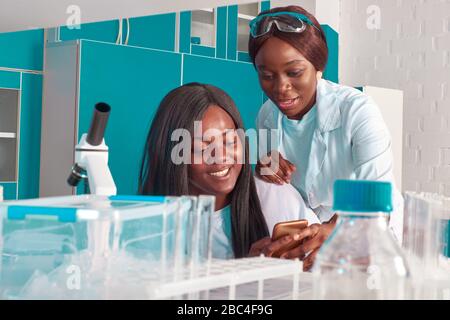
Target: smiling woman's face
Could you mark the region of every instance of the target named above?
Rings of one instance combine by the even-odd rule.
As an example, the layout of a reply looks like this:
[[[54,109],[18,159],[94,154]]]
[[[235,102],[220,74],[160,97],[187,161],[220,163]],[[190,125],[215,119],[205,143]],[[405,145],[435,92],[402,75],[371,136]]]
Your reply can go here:
[[[193,140],[192,161],[188,168],[189,182],[189,193],[192,195],[198,195],[203,194],[216,196],[216,206],[218,202],[226,202],[234,189],[242,168],[243,146],[236,131],[236,127],[232,118],[225,110],[218,106],[213,105],[208,108],[204,114],[202,120],[202,133],[203,139]]]
[[[286,42],[276,37],[270,37],[259,50],[255,58],[255,63],[258,73],[260,83],[262,88],[268,97],[275,103],[282,113],[291,119],[301,119],[312,107],[315,103],[316,96],[317,80],[321,75],[309,61],[296,49]]]

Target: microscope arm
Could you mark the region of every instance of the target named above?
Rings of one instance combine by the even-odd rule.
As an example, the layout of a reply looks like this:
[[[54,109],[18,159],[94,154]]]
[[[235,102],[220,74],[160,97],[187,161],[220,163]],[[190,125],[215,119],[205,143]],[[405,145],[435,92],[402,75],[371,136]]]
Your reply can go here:
[[[90,154],[85,155],[85,166],[89,179],[89,187],[92,194],[99,195],[116,195],[117,192],[115,184],[107,163],[107,153],[105,154],[102,152],[86,152]]]

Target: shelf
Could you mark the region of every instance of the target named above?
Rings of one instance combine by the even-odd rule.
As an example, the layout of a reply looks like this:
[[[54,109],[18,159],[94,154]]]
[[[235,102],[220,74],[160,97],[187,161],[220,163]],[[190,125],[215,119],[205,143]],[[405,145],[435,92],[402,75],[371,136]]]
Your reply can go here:
[[[204,9],[194,10],[195,11],[202,11],[212,13],[214,12],[214,9],[210,8],[202,8]]]
[[[246,14],[238,13],[238,18],[251,21],[252,20],[256,17],[254,16],[248,15]],[[195,10],[193,11],[198,11],[210,13],[214,13],[214,9],[198,9],[200,10]]]
[[[0,138],[12,138],[10,139],[16,138],[16,133],[10,132],[0,132]]]
[[[239,13],[238,16],[239,19],[247,20],[250,21],[254,19],[255,17],[256,16],[252,16],[244,14]]]

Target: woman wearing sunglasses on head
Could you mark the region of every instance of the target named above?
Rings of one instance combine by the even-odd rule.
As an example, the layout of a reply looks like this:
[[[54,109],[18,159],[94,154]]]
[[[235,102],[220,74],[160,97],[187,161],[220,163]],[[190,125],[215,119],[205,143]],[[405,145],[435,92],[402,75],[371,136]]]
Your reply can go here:
[[[328,49],[324,32],[315,17],[299,6],[288,6],[263,12],[250,23],[249,53],[258,74],[261,87],[269,99],[262,107],[259,113],[257,122],[259,129],[277,129],[278,146],[260,152],[269,156],[260,159],[257,168],[257,175],[268,183],[279,184],[291,183],[301,194],[307,206],[313,210],[322,223],[310,226],[298,233],[298,240],[304,240],[302,244],[284,255],[285,259],[298,257],[304,261],[304,269],[309,269],[312,265],[319,248],[332,232],[338,216],[332,211],[333,182],[338,179],[381,180],[394,182],[390,135],[376,104],[367,96],[355,89],[330,82],[321,78],[328,59]],[[403,202],[400,194],[394,186],[395,211],[391,218],[390,227],[397,239],[401,240],[402,208]]]

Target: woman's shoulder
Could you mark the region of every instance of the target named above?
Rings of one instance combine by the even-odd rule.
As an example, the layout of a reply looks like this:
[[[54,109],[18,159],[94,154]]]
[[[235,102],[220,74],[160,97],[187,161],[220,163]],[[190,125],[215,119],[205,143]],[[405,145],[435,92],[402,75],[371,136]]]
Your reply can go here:
[[[374,101],[368,95],[363,92],[358,88],[351,87],[346,85],[339,84],[326,80],[322,80],[322,83],[319,89],[324,96],[336,101],[341,108],[356,108],[359,106],[366,104],[374,104]]]
[[[295,188],[291,184],[278,185],[266,182],[255,176],[255,182],[258,194],[259,197],[265,199],[272,197],[280,199],[280,195],[286,200],[293,200],[297,201],[301,199],[301,196]]]
[[[322,95],[322,104],[326,106],[334,105],[339,111],[341,119],[343,125],[353,125],[362,121],[364,121],[369,117],[378,117],[380,114],[379,108],[373,99],[359,89],[340,84],[333,83],[333,82],[324,80],[320,90]]]

